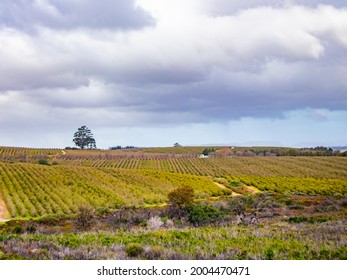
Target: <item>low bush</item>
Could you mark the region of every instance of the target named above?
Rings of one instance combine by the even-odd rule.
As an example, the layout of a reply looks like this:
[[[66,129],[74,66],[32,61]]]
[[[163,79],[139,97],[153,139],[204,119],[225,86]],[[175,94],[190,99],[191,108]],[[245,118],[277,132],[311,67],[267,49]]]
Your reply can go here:
[[[149,260],[157,260],[161,258],[163,254],[164,250],[164,249],[158,246],[153,246],[155,247],[146,248],[144,252],[144,257]]]
[[[87,207],[81,206],[78,211],[77,216],[76,222],[77,226],[81,229],[85,229],[92,225],[93,221],[94,214],[93,213],[93,209]]]
[[[203,204],[199,204],[197,205],[191,205],[189,208],[189,212],[188,219],[193,225],[198,226],[204,225],[215,222],[221,219],[224,215],[224,213],[220,210],[210,205]]]
[[[130,257],[137,257],[141,255],[144,251],[143,247],[139,244],[135,243],[131,243],[126,246],[126,252],[129,258]]]
[[[305,217],[301,217],[302,216],[298,217],[291,217],[287,220],[291,223],[298,223],[307,222],[308,220],[309,219]]]
[[[47,159],[39,159],[38,162],[38,164],[43,165],[49,165],[49,163]]]
[[[23,232],[23,227],[19,225],[16,225],[13,230],[13,233],[18,234],[22,234]]]
[[[42,216],[42,217],[38,219],[38,222],[42,224],[55,226],[56,225],[57,225],[62,221],[70,217],[66,216],[68,215],[60,214],[47,214],[49,215]]]
[[[29,225],[26,227],[26,231],[29,233],[35,233],[37,229],[35,225]]]

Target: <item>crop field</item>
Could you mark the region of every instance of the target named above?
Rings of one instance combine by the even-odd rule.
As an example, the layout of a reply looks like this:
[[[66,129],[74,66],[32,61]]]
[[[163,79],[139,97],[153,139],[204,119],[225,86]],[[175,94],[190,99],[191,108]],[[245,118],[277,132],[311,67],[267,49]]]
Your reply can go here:
[[[104,151],[96,150],[31,149],[27,148],[0,147],[0,258],[51,259],[71,258],[76,259],[100,259],[107,258],[130,259],[191,259],[347,259],[347,231],[346,227],[347,207],[347,157],[331,156],[280,157],[266,156],[217,156],[199,159],[199,153],[204,147],[153,148]],[[169,193],[181,187],[191,187],[194,191],[195,206],[178,212],[169,207]],[[84,221],[80,227],[81,208],[91,212],[88,222]],[[138,247],[139,252],[133,255],[128,252],[130,246]],[[246,218],[240,222],[240,208]],[[30,254],[30,246],[38,247]],[[252,216],[256,211],[258,217]],[[98,252],[91,250],[96,247]]]
[[[18,163],[14,164],[0,163],[0,171],[2,175],[0,179],[0,193],[12,217],[34,217],[49,214],[68,214],[75,213],[80,205],[96,208],[103,208],[116,209],[123,205],[132,206],[143,206],[149,204],[165,204],[167,193],[180,186],[185,185],[194,187],[198,198],[231,194],[230,191],[219,188],[211,179],[190,175],[174,174],[155,171],[141,171],[99,168],[56,166],[46,166]]]

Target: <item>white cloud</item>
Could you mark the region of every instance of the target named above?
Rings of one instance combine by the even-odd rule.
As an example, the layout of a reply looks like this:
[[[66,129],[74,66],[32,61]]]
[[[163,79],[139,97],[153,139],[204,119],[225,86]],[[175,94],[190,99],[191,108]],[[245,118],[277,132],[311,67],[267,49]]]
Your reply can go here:
[[[18,128],[27,120],[48,128],[51,124],[75,126],[80,122],[93,124],[97,127],[139,127],[192,124],[201,125],[212,122],[224,124],[234,120],[246,126],[245,118],[284,119],[287,113],[311,107],[317,123],[323,121],[326,110],[347,110],[347,57],[347,10],[335,1],[330,5],[317,5],[325,2],[314,1],[314,5],[305,2],[293,1],[278,5],[278,0],[246,1],[204,0],[198,1],[140,0],[137,8],[124,1],[120,4],[110,1],[94,10],[96,4],[86,0],[75,0],[68,4],[56,1],[44,0],[24,5],[22,11],[15,5],[24,1],[6,1],[7,13],[0,13],[0,113],[0,125],[10,127],[14,122]],[[130,22],[120,17],[110,23],[115,6],[131,15],[142,15],[141,22]],[[101,12],[97,15],[98,23],[87,20],[94,12]],[[31,29],[23,28],[25,19]],[[152,20],[143,8],[152,14]],[[81,7],[81,14],[75,13]]]

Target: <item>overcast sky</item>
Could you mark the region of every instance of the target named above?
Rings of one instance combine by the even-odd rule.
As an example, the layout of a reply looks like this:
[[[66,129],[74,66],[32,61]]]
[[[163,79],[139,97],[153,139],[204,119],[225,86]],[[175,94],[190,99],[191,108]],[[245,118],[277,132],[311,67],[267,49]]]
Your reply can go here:
[[[286,146],[347,145],[347,1],[337,1],[212,0],[101,0],[0,0],[0,146],[55,147],[73,146],[72,137],[78,127],[85,125],[93,131],[98,148],[106,148],[117,145],[152,146],[171,146],[176,142],[185,145],[220,144],[237,145],[282,145]]]

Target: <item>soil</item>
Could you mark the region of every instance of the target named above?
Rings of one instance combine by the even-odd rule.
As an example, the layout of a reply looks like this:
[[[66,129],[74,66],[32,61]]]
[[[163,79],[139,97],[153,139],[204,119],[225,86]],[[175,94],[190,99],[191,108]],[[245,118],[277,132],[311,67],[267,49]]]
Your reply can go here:
[[[231,190],[222,184],[215,182],[214,182],[217,186],[223,189],[226,189]],[[232,192],[232,196],[239,196],[242,195],[233,191]]]
[[[4,218],[7,216],[7,212],[8,213],[4,203],[0,198],[0,222],[4,222],[9,220],[7,219]]]
[[[249,192],[253,194],[262,192],[258,189],[252,186],[246,186],[246,188]]]

